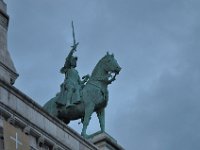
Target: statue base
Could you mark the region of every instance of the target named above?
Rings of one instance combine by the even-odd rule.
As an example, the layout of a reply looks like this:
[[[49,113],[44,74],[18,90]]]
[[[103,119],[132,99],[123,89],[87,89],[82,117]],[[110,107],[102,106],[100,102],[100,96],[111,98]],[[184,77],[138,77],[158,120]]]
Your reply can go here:
[[[100,132],[97,132],[93,134],[88,137],[88,140],[93,143],[93,144],[99,148],[99,150],[124,150],[124,148],[119,145],[115,139],[105,132],[98,131]]]

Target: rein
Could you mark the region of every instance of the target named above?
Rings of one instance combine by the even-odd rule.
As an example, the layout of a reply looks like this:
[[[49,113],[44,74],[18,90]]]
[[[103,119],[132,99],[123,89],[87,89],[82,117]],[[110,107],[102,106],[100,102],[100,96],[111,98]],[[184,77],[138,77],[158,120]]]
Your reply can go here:
[[[102,89],[102,87],[97,85],[98,84],[93,83],[96,82],[105,82],[106,84],[107,80],[107,75],[103,75],[105,76],[90,77],[89,82],[88,80],[87,84],[90,84],[100,89]],[[106,66],[106,68],[110,66],[106,63],[104,61],[105,57],[102,61],[101,59],[101,63],[100,61],[97,66],[96,66],[94,70],[96,71],[97,69],[104,68],[104,70]]]
[[[88,82],[88,84],[94,85],[96,87],[100,89],[102,88],[100,87],[95,84],[91,82]]]
[[[88,84],[90,84],[100,89],[102,89],[102,87],[97,85],[98,84],[93,83],[96,82],[103,82],[104,80],[104,78],[102,77],[91,77],[87,83]]]

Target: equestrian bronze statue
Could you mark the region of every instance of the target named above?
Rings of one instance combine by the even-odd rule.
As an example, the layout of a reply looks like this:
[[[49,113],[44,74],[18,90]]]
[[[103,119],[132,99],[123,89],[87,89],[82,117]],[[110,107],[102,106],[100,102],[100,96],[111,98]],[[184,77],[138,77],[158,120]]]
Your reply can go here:
[[[107,53],[104,57],[102,57],[96,65],[92,72],[91,76],[87,75],[81,78],[84,80],[79,79],[78,71],[74,68],[76,68],[77,57],[72,56],[76,50],[78,43],[75,42],[75,36],[73,30],[74,44],[66,59],[64,67],[60,70],[65,76],[64,82],[60,85],[60,92],[43,106],[44,109],[53,116],[58,118],[67,124],[72,120],[80,119],[83,124],[83,128],[81,134],[83,137],[87,137],[86,130],[93,112],[96,112],[99,120],[101,131],[104,132],[105,130],[105,108],[108,102],[108,85],[115,81],[116,77],[120,73],[121,68],[112,54]],[[73,28],[73,23],[72,26]]]

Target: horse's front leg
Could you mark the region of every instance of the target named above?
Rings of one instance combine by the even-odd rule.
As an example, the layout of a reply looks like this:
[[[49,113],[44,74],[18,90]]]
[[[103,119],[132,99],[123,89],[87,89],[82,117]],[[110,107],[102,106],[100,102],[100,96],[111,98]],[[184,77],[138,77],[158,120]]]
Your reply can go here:
[[[86,133],[87,127],[91,118],[91,116],[94,110],[94,106],[90,105],[91,106],[85,106],[88,108],[85,109],[85,113],[83,121],[83,128],[81,134],[82,136],[86,138],[87,134]]]
[[[103,133],[105,130],[105,109],[104,108],[100,109],[100,110],[95,113],[97,113],[97,117],[98,117],[101,130]]]

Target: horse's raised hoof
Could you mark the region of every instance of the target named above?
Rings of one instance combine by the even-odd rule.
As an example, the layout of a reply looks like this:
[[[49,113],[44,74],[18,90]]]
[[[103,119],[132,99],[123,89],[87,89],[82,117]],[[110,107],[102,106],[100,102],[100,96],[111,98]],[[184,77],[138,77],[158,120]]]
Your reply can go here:
[[[87,134],[82,132],[81,135],[83,138],[87,139],[88,135]]]
[[[66,124],[68,125],[70,122],[70,120],[65,121]]]
[[[90,136],[86,134],[82,134],[81,132],[81,136],[85,139],[89,139],[90,137]]]

